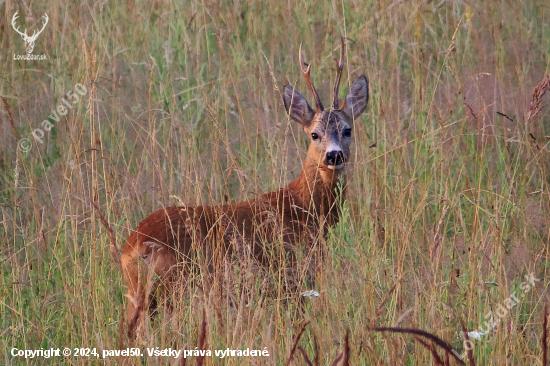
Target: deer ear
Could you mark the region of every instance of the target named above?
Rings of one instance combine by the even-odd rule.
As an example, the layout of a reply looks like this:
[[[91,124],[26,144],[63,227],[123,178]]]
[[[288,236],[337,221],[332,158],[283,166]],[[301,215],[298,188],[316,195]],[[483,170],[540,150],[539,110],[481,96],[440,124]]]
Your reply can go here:
[[[369,94],[368,87],[368,79],[363,75],[356,80],[350,89],[347,94],[343,105],[340,109],[352,120],[357,119],[365,110],[367,106]]]
[[[308,104],[306,99],[290,85],[285,85],[283,99],[285,107],[291,119],[299,123],[304,127],[308,127],[311,123],[315,114],[315,113]]]

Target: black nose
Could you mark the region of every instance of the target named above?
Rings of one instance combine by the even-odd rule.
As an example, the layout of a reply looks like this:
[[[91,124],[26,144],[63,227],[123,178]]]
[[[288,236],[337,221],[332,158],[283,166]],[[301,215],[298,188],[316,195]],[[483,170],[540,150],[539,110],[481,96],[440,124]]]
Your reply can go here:
[[[344,163],[344,156],[342,151],[331,151],[326,153],[326,157],[325,162],[328,165],[332,165],[336,166],[340,165]]]

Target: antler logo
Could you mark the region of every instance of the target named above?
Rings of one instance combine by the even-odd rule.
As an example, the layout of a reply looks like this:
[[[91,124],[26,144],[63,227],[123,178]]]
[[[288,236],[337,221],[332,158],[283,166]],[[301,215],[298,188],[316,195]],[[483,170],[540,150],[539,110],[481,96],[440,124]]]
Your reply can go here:
[[[26,50],[27,55],[31,54],[34,48],[36,39],[43,31],[47,24],[49,19],[47,14],[44,14],[43,19],[44,17],[44,22],[41,30],[39,31],[34,30],[32,36],[27,36],[27,29],[24,30],[24,32],[19,31],[18,27],[16,27],[16,21],[18,17],[18,10],[13,16],[11,24],[14,30],[23,37],[24,42],[24,46]]]

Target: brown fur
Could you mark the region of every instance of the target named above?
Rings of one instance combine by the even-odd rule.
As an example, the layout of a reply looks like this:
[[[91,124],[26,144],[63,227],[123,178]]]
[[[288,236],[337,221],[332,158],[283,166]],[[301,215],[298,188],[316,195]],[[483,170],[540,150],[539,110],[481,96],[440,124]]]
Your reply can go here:
[[[224,258],[249,247],[254,257],[262,264],[270,263],[274,258],[265,244],[281,240],[284,248],[292,259],[294,245],[300,243],[309,247],[313,246],[328,227],[338,223],[337,188],[338,181],[345,178],[344,165],[328,160],[328,148],[337,149],[342,155],[343,163],[348,160],[352,121],[364,111],[368,97],[368,85],[365,77],[360,77],[349,91],[343,108],[324,111],[320,102],[317,111],[313,112],[304,98],[290,86],[285,87],[285,106],[291,118],[302,124],[305,132],[313,136],[303,169],[297,179],[285,188],[256,197],[246,201],[230,205],[189,207],[169,207],[156,211],[140,223],[127,240],[121,258],[121,264],[128,287],[128,307],[129,335],[133,336],[146,304],[146,283],[151,281],[152,273],[160,278],[157,282],[168,295],[172,292],[174,283],[187,276],[199,253],[202,257],[203,262],[210,271],[221,266]],[[336,85],[335,94],[339,91]],[[307,77],[309,83],[309,67]]]

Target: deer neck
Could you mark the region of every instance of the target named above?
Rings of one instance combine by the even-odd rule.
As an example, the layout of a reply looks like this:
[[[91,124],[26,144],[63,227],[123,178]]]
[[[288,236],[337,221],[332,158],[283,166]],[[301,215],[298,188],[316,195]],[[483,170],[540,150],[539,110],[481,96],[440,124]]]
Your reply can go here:
[[[289,184],[288,188],[297,193],[303,201],[304,208],[311,213],[319,215],[322,221],[325,220],[331,226],[338,222],[339,216],[338,203],[337,201],[339,194],[344,194],[338,192],[338,182],[343,178],[343,187],[345,187],[345,169],[333,170],[321,167],[320,168],[318,159],[314,158],[312,153],[308,151],[308,155],[304,164],[302,171],[295,181]]]

